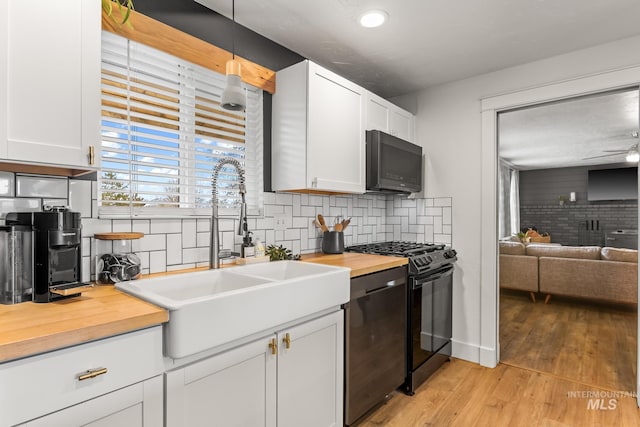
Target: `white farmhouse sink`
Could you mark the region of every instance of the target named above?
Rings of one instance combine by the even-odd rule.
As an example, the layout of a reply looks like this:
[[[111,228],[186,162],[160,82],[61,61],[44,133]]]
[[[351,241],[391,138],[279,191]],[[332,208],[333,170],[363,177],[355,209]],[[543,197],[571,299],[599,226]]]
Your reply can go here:
[[[349,269],[338,267],[294,261],[280,261],[268,263],[196,272],[126,282],[116,283],[118,289],[170,310],[170,320],[165,326],[165,355],[177,359],[228,343],[326,309],[338,306],[349,300]]]

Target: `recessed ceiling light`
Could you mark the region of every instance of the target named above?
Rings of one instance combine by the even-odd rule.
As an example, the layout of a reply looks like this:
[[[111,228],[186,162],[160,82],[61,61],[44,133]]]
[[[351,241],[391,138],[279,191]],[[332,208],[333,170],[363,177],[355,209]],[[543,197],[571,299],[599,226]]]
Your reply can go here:
[[[384,11],[380,10],[372,10],[364,13],[360,18],[360,24],[364,27],[369,28],[373,28],[378,27],[384,24],[388,18],[388,14]]]

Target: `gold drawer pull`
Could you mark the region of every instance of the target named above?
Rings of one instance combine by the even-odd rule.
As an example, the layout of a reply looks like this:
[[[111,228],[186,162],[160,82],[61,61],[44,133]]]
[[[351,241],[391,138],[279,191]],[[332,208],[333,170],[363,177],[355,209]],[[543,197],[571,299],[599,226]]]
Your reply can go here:
[[[78,376],[78,381],[81,381],[94,378],[101,375],[105,374],[108,372],[107,368],[99,368],[97,369],[91,370],[87,370],[86,373],[82,374]]]
[[[269,345],[270,350],[271,348],[271,353],[272,355],[276,355],[277,353],[277,342],[275,338],[274,338],[270,340]]]
[[[291,345],[291,337],[289,333],[286,333],[283,339],[284,344],[285,342],[285,347],[286,349],[290,349]]]
[[[93,145],[91,146],[89,146],[89,165],[94,165],[95,163],[95,149]]]

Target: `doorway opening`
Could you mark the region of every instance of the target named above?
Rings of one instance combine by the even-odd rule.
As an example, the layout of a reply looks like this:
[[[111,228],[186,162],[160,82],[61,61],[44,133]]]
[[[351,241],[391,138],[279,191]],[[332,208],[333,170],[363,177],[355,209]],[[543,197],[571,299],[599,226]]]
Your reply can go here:
[[[500,362],[562,377],[589,385],[612,390],[635,390],[637,373],[638,201],[638,87],[632,87],[502,111],[497,114],[498,165],[497,217],[499,300],[499,340]],[[608,184],[599,183],[599,176],[626,176],[626,181],[613,179]]]

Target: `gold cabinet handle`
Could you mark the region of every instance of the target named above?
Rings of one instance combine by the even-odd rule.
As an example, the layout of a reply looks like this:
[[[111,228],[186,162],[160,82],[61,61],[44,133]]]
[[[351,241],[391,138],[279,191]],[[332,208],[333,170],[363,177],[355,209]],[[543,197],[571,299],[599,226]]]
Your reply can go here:
[[[107,368],[99,368],[97,369],[91,370],[87,370],[85,373],[78,376],[78,381],[83,381],[89,379],[95,378],[96,377],[107,373],[108,372]]]
[[[89,146],[89,165],[94,165],[95,163],[95,149],[93,145],[91,146]]]
[[[271,350],[271,354],[276,356],[278,347],[277,346],[277,340],[274,338],[272,338],[269,343],[269,347]]]
[[[283,338],[283,342],[285,343],[285,347],[286,349],[290,349],[291,345],[291,337],[289,333],[286,333],[284,337]]]

